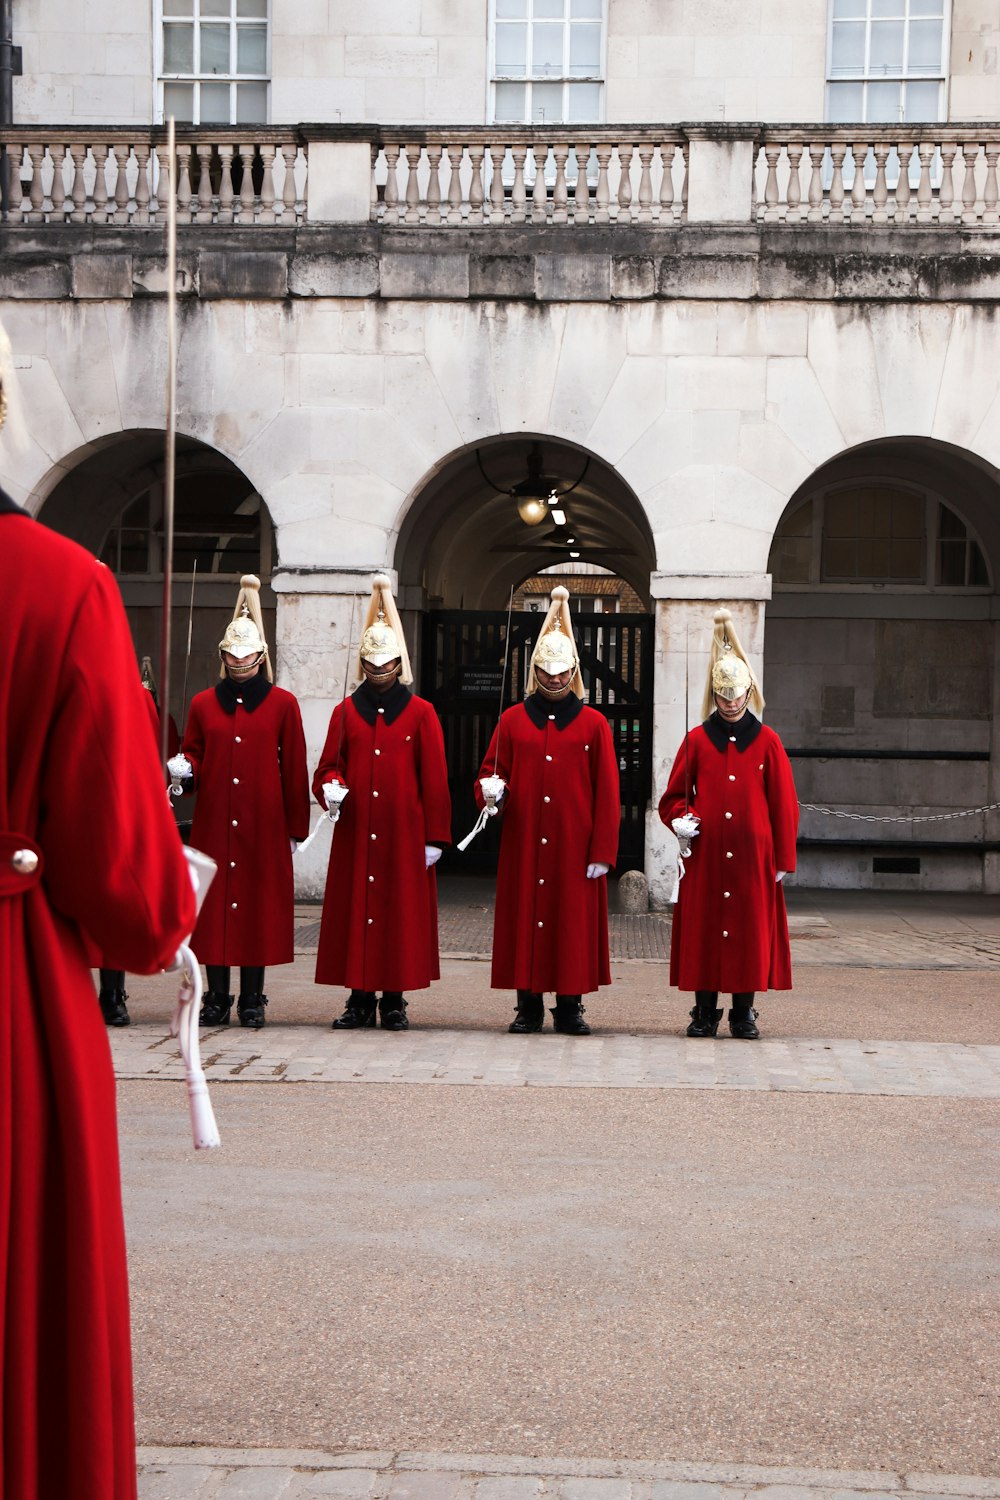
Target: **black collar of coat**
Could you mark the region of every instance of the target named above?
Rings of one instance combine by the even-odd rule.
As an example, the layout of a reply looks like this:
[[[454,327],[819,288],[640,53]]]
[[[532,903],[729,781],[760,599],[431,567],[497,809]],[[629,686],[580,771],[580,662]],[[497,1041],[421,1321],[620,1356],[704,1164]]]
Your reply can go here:
[[[248,712],[253,712],[264,700],[273,686],[261,671],[257,676],[239,684],[228,676],[218,683],[215,690],[218,702],[225,713],[233,715],[236,711],[238,698],[242,699],[242,707]]]
[[[762,727],[761,722],[748,711],[735,725],[727,722],[716,711],[704,722],[703,727],[713,745],[722,753],[726,750],[731,739],[735,739],[737,752],[742,752],[750,746],[758,735]]]
[[[8,513],[18,515],[27,516],[27,512],[12,499],[7,493],[0,489],[0,514]]]
[[[583,701],[572,692],[560,700],[550,700],[537,692],[524,699],[524,706],[532,723],[539,729],[543,729],[551,717],[554,721],[557,730],[562,730],[574,721],[584,707]]]
[[[379,708],[385,710],[383,715],[386,725],[391,725],[405,710],[412,698],[411,691],[397,680],[394,684],[383,693],[378,693],[365,679],[353,694],[351,700],[363,720],[371,726],[375,724],[378,716]]]

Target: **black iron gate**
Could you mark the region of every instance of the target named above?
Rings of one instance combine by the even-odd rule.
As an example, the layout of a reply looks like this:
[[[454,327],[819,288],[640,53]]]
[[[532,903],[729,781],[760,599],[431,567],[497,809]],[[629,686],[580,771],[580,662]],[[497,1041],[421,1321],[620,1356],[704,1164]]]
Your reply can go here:
[[[497,721],[503,682],[503,709],[523,700],[530,656],[542,621],[538,613],[514,611],[510,628],[511,657],[504,673],[507,612],[436,611],[424,616],[421,692],[435,707],[443,725],[453,807],[453,840],[457,842],[470,830],[477,816],[472,787]],[[612,731],[621,774],[622,822],[618,870],[643,869],[645,825],[652,775],[652,741],[653,621],[647,614],[587,614],[572,617],[589,704],[606,716]],[[452,868],[477,873],[495,868],[500,832],[490,823],[462,856],[450,851],[444,856]]]

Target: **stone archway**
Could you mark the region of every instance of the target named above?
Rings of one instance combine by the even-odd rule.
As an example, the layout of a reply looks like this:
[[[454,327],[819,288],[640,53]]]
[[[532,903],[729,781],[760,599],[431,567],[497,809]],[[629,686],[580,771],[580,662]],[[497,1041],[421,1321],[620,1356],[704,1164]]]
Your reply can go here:
[[[905,819],[897,823],[869,824],[808,812],[803,817],[799,877],[804,884],[856,888],[994,890],[1000,841],[1000,819],[990,814],[913,824],[908,818],[957,812],[995,801],[1000,787],[1000,747],[998,743],[996,582],[1000,574],[1000,474],[967,452],[926,439],[899,438],[861,445],[821,466],[792,497],[774,535],[770,561],[774,592],[768,608],[765,688],[769,717],[790,749],[802,801],[843,810]]]

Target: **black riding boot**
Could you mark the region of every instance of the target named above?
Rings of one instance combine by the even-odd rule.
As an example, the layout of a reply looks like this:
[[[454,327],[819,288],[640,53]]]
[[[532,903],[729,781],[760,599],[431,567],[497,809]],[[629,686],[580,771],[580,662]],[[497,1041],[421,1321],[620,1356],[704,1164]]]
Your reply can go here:
[[[510,1034],[526,1034],[539,1032],[543,1029],[544,1019],[544,1003],[542,994],[524,990],[518,990],[515,1020],[507,1027]]]
[[[231,1008],[234,1002],[234,996],[229,992],[230,978],[230,970],[228,966],[216,966],[206,965],[208,989],[204,996],[199,1021],[200,1026],[223,1026],[229,1024]]]
[[[127,1006],[128,995],[124,987],[124,971],[107,969],[99,969],[100,979],[99,1002],[105,1025],[119,1027],[129,1026],[130,1022]]]
[[[695,1005],[690,1012],[691,1020],[686,1032],[686,1036],[697,1038],[714,1037],[717,1033],[718,1028],[723,1012],[721,1008],[717,1008],[718,993],[710,991],[695,991]]]
[[[379,1004],[380,1019],[382,1028],[392,1031],[400,1031],[408,1029],[409,1024],[406,1013],[407,1007],[402,992],[394,992],[384,991]]]
[[[734,1038],[750,1040],[759,1038],[760,1033],[756,1025],[757,1013],[753,1008],[754,992],[734,993],[728,1020],[730,1032]]]
[[[576,1036],[591,1035],[591,1027],[583,1020],[584,1010],[580,995],[557,995],[555,1007],[551,1008],[554,1030],[558,1033]]]
[[[351,991],[344,1012],[331,1023],[332,1029],[350,1029],[373,1028],[376,1023],[376,996],[374,992],[355,990]]]
[[[240,991],[237,1007],[240,1025],[247,1028],[260,1029],[266,1024],[264,1010],[268,1002],[265,994],[263,994],[264,968],[243,966],[240,971]]]

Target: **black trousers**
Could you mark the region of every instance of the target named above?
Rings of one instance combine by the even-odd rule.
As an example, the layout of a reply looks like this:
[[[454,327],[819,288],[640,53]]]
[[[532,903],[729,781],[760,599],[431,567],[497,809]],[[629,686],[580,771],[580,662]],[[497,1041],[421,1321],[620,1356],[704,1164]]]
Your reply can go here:
[[[240,996],[258,995],[263,993],[265,967],[240,966]],[[206,965],[209,992],[227,997],[230,990],[231,971],[228,966],[216,966]]]

